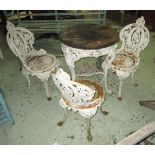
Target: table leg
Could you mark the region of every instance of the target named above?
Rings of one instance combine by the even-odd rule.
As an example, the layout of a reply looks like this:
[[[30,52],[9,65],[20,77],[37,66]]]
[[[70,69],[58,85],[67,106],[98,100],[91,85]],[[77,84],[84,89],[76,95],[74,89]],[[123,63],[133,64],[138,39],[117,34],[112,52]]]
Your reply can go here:
[[[75,73],[75,62],[74,62],[72,57],[70,55],[70,57],[66,55],[65,56],[66,62],[71,72],[72,80],[75,80],[75,76],[76,78]]]
[[[71,51],[69,47],[63,44],[61,44],[63,53],[64,53],[65,59],[68,66],[71,72],[72,80],[75,80],[75,64],[74,64],[76,59],[73,57],[77,57],[76,53],[75,55],[73,51]]]
[[[65,57],[66,61],[67,64],[71,72],[72,81],[73,80],[75,80],[75,66],[74,61],[69,61],[73,59],[70,57]]]
[[[22,73],[27,80],[28,82],[28,88],[30,88],[30,83],[29,74],[25,68],[23,66],[22,68]]]
[[[71,72],[72,78],[72,80],[75,80],[75,67],[74,62],[72,65],[68,64],[69,68]]]

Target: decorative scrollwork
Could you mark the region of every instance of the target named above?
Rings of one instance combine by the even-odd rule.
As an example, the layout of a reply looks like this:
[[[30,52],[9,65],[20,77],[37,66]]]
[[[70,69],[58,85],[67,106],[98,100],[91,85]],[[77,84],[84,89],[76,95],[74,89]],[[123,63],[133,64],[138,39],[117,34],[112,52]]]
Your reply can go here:
[[[121,30],[120,35],[120,39],[122,43],[122,46],[120,50],[118,51],[122,51],[124,50],[130,52],[132,52],[138,55],[139,55],[140,52],[145,49],[149,42],[149,33],[148,29],[144,26],[145,22],[144,17],[140,17],[142,18],[137,19],[136,23],[130,24],[126,26]]]
[[[55,72],[59,65],[59,63],[54,55],[50,54],[46,54],[48,53],[46,51],[42,49],[38,50],[35,50],[33,46],[34,42],[34,37],[33,33],[26,29],[21,27],[14,27],[16,26],[12,23],[8,21],[7,22],[7,31],[8,29],[7,36],[7,41],[10,48],[14,54],[18,57],[19,57],[23,64],[23,68],[22,71],[23,75],[27,78],[29,86],[30,86],[30,81],[28,75],[30,74],[33,76],[37,76],[44,84],[48,99],[49,97],[50,99],[47,82],[52,72]]]
[[[60,68],[56,73],[57,74],[53,74],[53,79],[56,85],[59,89],[62,94],[62,96],[66,98],[67,99],[72,102],[80,105],[81,104],[85,104],[93,98],[95,92],[96,91],[92,89],[87,86],[71,80],[69,74],[67,74],[67,73],[63,71],[64,70]]]
[[[118,51],[116,56],[113,62],[112,63],[111,68],[113,72],[117,72],[116,73],[119,78],[120,83],[119,86],[119,94],[118,98],[121,99],[122,97],[122,87],[125,79],[128,78],[132,73],[132,78],[138,67],[140,59],[139,56],[140,52],[146,48],[149,42],[150,35],[148,30],[145,26],[145,22],[144,17],[143,17],[136,19],[136,23],[130,24],[126,26],[121,30],[120,35],[120,41],[122,42],[122,46]]]
[[[7,22],[7,31],[8,29],[7,37],[7,41],[10,48],[15,55],[20,58],[22,62],[24,62],[26,58],[30,57],[30,56],[32,53],[32,51],[36,51],[33,47],[34,42],[34,38],[33,33],[32,33],[28,30],[24,28],[20,27],[15,27],[15,25],[8,21]]]

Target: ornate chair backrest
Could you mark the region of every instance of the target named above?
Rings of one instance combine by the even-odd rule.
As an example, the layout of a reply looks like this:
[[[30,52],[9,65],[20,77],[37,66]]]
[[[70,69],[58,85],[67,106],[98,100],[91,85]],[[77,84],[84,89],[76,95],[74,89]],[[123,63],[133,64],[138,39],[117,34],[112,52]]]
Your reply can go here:
[[[62,94],[63,97],[70,101],[74,103],[80,104],[84,104],[88,102],[88,101],[92,99],[95,93],[95,90],[94,90],[87,86],[71,80],[69,74],[67,74],[67,73],[63,71],[64,70],[60,68],[60,69],[57,70],[56,74],[53,74],[53,79],[56,85]]]
[[[7,38],[7,41],[10,48],[15,55],[20,58],[22,62],[24,62],[26,58],[30,57],[31,53],[34,49],[33,46],[34,42],[34,38],[33,33],[26,29],[21,27],[15,27],[15,25],[8,21],[7,22],[7,30],[8,30],[6,38]]]
[[[134,52],[132,53],[139,55],[140,52],[146,48],[149,42],[149,39],[150,37],[148,29],[144,26],[145,24],[145,22],[144,17],[143,17],[136,19],[136,23],[130,24],[126,26],[121,30],[120,35],[120,41],[122,42],[122,46],[120,50],[120,51],[123,50],[130,52]]]

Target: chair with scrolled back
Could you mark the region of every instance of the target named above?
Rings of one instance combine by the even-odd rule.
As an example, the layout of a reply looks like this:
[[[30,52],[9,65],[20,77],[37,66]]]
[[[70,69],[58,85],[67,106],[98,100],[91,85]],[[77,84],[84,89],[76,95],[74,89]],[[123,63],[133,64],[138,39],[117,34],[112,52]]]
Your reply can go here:
[[[119,90],[118,99],[121,100],[122,98],[122,87],[125,80],[127,78],[132,74],[132,78],[139,65],[140,59],[140,52],[146,48],[149,42],[149,37],[150,37],[148,29],[145,26],[145,22],[144,17],[143,17],[136,19],[136,23],[133,23],[126,26],[120,31],[120,40],[122,44],[121,48],[117,50],[117,52],[116,56],[111,65],[111,67],[112,71],[116,73],[119,78]],[[103,65],[104,67],[104,63],[105,63],[104,61]]]
[[[55,74],[52,74],[53,80],[55,83],[55,84],[60,91],[62,95],[62,96],[59,103],[61,107],[63,107],[65,110],[65,114],[66,114],[64,119],[57,124],[60,126],[62,126],[65,121],[66,121],[67,117],[68,110],[72,110],[75,112],[79,112],[82,116],[86,118],[88,125],[87,139],[90,141],[92,140],[92,136],[90,130],[90,121],[92,117],[96,114],[98,107],[102,108],[101,107],[101,106],[105,99],[105,94],[103,89],[101,86],[94,82],[89,80],[82,80],[72,81],[69,75],[65,72],[64,72],[62,68],[59,68]]]
[[[29,88],[30,87],[30,83],[29,76],[27,75],[32,74],[30,75],[35,76],[43,82],[46,92],[48,101],[49,100],[51,100],[51,97],[49,93],[48,86],[48,80],[50,76],[52,71],[58,66],[58,62],[55,56],[51,54],[47,54],[47,52],[43,49],[38,50],[34,49],[33,45],[34,43],[34,37],[33,33],[29,31],[29,30],[22,27],[14,27],[16,26],[12,23],[8,21],[7,22],[7,34],[6,39],[7,37],[7,42],[11,50],[21,61],[23,65],[22,70],[23,75],[27,78],[28,84]]]

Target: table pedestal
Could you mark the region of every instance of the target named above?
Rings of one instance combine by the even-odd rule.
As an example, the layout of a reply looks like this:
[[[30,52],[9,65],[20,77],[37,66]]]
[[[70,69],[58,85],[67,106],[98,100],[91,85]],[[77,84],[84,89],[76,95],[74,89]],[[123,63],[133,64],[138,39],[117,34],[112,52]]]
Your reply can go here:
[[[64,53],[65,58],[67,65],[68,65],[71,72],[72,80],[75,80],[76,76],[75,71],[75,62],[81,59],[82,58],[94,57],[97,58],[101,56],[105,55],[107,56],[105,61],[107,62],[102,66],[104,75],[103,79],[104,79],[105,84],[105,88],[108,93],[111,93],[111,89],[110,91],[107,87],[107,79],[108,69],[110,68],[111,64],[114,59],[116,54],[116,50],[117,44],[115,44],[111,46],[105,48],[97,49],[92,49],[88,50],[75,48],[68,46],[62,43],[61,44],[63,53]],[[90,74],[93,75],[93,73]]]

